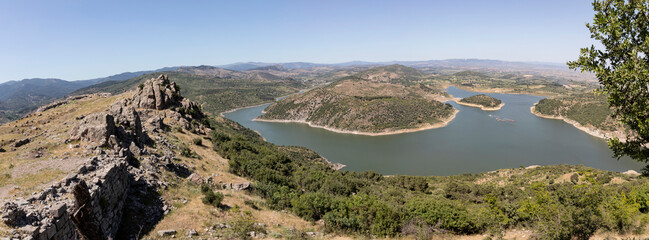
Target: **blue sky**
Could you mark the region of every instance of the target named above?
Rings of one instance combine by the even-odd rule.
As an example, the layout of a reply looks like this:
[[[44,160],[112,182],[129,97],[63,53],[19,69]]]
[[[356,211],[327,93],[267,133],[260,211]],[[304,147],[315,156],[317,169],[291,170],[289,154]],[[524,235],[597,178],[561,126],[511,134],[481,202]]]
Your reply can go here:
[[[216,65],[247,61],[276,62],[301,61],[323,63],[333,63],[357,60],[367,61],[424,60],[458,58],[474,58],[519,61],[562,62],[577,58],[580,48],[593,44],[584,23],[592,21],[593,12],[589,1],[578,0],[508,1],[406,1],[337,1],[230,1],[85,1],[79,0],[59,1],[5,0],[0,2],[0,82],[36,77],[51,77],[74,80],[102,77],[127,71],[151,70],[163,67],[185,65]]]

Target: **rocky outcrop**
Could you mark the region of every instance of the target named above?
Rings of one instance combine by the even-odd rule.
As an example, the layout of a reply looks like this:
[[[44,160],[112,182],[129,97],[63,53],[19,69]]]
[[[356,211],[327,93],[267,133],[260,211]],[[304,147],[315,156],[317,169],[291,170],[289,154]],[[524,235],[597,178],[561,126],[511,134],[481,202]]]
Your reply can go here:
[[[131,142],[134,142],[139,147],[146,142],[147,138],[143,132],[142,123],[139,114],[135,109],[127,100],[123,100],[114,104],[110,106],[110,114],[115,115],[115,125],[118,126],[116,133],[118,139],[120,139],[122,143],[121,147],[129,147]]]
[[[200,106],[188,99],[184,98],[180,95],[179,88],[175,83],[169,81],[166,75],[161,75],[157,78],[148,80],[139,86],[137,91],[133,96],[131,100],[134,107],[139,108],[160,110],[173,108],[182,116],[187,118],[202,119],[204,116],[200,107]]]
[[[29,143],[31,140],[28,138],[14,142],[13,147],[16,148],[17,148]]]
[[[113,134],[114,136],[116,128],[113,115],[101,112],[97,113],[91,114],[83,118],[80,123],[74,126],[71,132],[71,141],[79,140],[84,142],[88,142],[98,146],[107,146],[110,138]]]
[[[167,75],[161,75],[157,78],[148,80],[139,86],[137,91],[132,99],[134,103],[135,107],[141,108],[162,110],[175,105],[181,100],[180,98],[179,89],[174,82],[169,82]]]
[[[74,141],[78,140],[89,143],[95,146],[101,146],[110,147],[116,150],[123,148],[129,148],[131,143],[135,143],[136,147],[140,147],[146,142],[147,138],[143,131],[142,124],[138,112],[125,100],[111,105],[109,114],[103,112],[91,114],[85,117],[77,124],[72,128],[70,141]]]
[[[12,228],[11,237],[22,239],[132,239],[144,232],[151,231],[157,223],[171,208],[158,193],[157,189],[169,187],[170,183],[166,181],[165,174],[172,173],[181,178],[186,178],[193,173],[186,165],[174,162],[176,145],[169,142],[161,133],[164,129],[164,120],[179,123],[185,122],[196,131],[203,131],[204,126],[192,116],[203,116],[199,106],[177,94],[179,89],[164,76],[146,82],[154,91],[150,102],[147,91],[144,86],[133,98],[116,102],[104,111],[77,118],[67,142],[81,141],[80,145],[98,155],[91,158],[74,173],[64,179],[27,199],[13,199],[0,206],[0,218],[8,226]],[[129,212],[128,219],[126,225],[122,218],[123,212]],[[233,186],[242,189],[251,187],[249,183]],[[149,141],[154,141],[149,136],[155,139],[155,150],[151,151]],[[156,111],[165,108],[172,108],[171,111]]]
[[[122,216],[124,204],[129,186],[129,176],[127,165],[124,159],[106,156],[90,158],[87,163],[80,167],[76,174],[71,174],[61,181],[26,199],[19,199],[5,203],[0,209],[2,213],[1,217],[5,224],[18,229],[13,233],[13,237],[24,239],[114,239]],[[69,198],[68,193],[72,193],[73,197]]]

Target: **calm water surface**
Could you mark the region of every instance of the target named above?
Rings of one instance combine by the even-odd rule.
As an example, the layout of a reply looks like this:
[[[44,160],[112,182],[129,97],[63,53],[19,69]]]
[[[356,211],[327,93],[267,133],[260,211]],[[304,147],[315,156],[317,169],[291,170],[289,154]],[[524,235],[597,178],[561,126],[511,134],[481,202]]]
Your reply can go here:
[[[320,128],[312,128],[305,124],[293,123],[273,123],[252,121],[267,105],[244,109],[225,114],[226,117],[260,133],[270,142],[281,145],[293,145],[306,147],[314,150],[331,161],[348,165],[345,169],[357,171],[372,170],[385,174],[434,175],[451,175],[469,172],[474,173],[521,166],[561,164],[583,165],[605,170],[624,171],[631,169],[639,170],[644,166],[627,158],[619,160],[614,159],[604,140],[591,136],[560,120],[538,118],[530,113],[530,107],[543,98],[528,95],[498,94],[486,93],[501,100],[506,104],[501,110],[488,112],[450,102],[459,111],[454,120],[445,127],[412,133],[383,136],[365,136],[335,133]],[[479,94],[451,87],[447,91],[455,97],[463,98]],[[514,122],[498,122],[497,118],[514,120]]]

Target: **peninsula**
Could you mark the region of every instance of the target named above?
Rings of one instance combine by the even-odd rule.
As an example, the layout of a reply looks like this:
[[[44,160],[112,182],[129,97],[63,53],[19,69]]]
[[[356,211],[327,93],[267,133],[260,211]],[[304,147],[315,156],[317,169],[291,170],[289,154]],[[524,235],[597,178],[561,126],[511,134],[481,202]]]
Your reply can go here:
[[[589,93],[582,93],[568,96],[542,99],[530,109],[531,113],[539,117],[545,118],[562,120],[593,136],[606,139],[617,137],[624,141],[629,133],[627,128],[611,117],[612,111],[606,101],[606,96]]]
[[[413,68],[397,65],[390,65],[382,67],[372,68],[355,75],[342,78],[326,87],[314,89],[301,94],[293,95],[274,103],[264,110],[264,114],[256,119],[257,121],[306,123],[313,127],[317,127],[336,132],[367,135],[384,135],[418,131],[444,126],[453,119],[457,111],[449,104],[435,100],[449,96],[445,92],[430,87],[423,83],[426,79],[426,75]]]

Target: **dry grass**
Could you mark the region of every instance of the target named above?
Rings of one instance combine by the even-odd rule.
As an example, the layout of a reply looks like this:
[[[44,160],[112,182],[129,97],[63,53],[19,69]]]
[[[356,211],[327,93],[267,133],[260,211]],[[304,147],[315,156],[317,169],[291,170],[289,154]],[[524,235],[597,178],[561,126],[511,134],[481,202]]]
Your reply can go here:
[[[92,97],[76,100],[41,113],[32,114],[22,119],[0,126],[0,145],[6,152],[0,154],[0,176],[12,175],[10,179],[0,179],[0,199],[12,195],[23,195],[40,190],[41,187],[61,178],[77,167],[81,162],[79,158],[89,156],[89,154],[83,154],[83,148],[70,148],[68,144],[63,143],[69,138],[69,132],[78,117],[105,110],[114,102],[124,97],[124,95],[105,97],[94,95]],[[27,138],[31,139],[30,143],[14,149],[10,140],[18,141]],[[39,151],[41,156],[37,157]]]
[[[304,220],[288,212],[270,210],[265,205],[265,201],[258,196],[249,193],[245,191],[225,190],[217,190],[225,195],[221,208],[202,203],[202,195],[199,186],[184,179],[178,179],[175,186],[169,188],[162,193],[162,197],[173,205],[174,209],[158,223],[154,230],[145,237],[158,240],[157,231],[168,229],[173,229],[177,231],[176,237],[182,239],[186,237],[189,230],[193,229],[201,234],[205,234],[205,229],[220,223],[226,224],[232,221],[232,209],[236,208],[242,212],[250,212],[255,223],[264,223],[268,231],[279,233],[287,229],[296,229],[303,232],[308,231],[323,231],[323,227]],[[228,173],[228,161],[213,151],[211,141],[204,139],[201,146],[192,144],[192,139],[205,136],[185,131],[181,132],[169,132],[164,135],[175,145],[184,144],[199,156],[198,158],[190,158],[177,155],[179,162],[187,165],[204,178],[213,176],[215,182],[233,183],[247,182],[247,179]],[[246,200],[254,202],[257,210],[246,204]],[[171,125],[171,122],[164,122]]]

